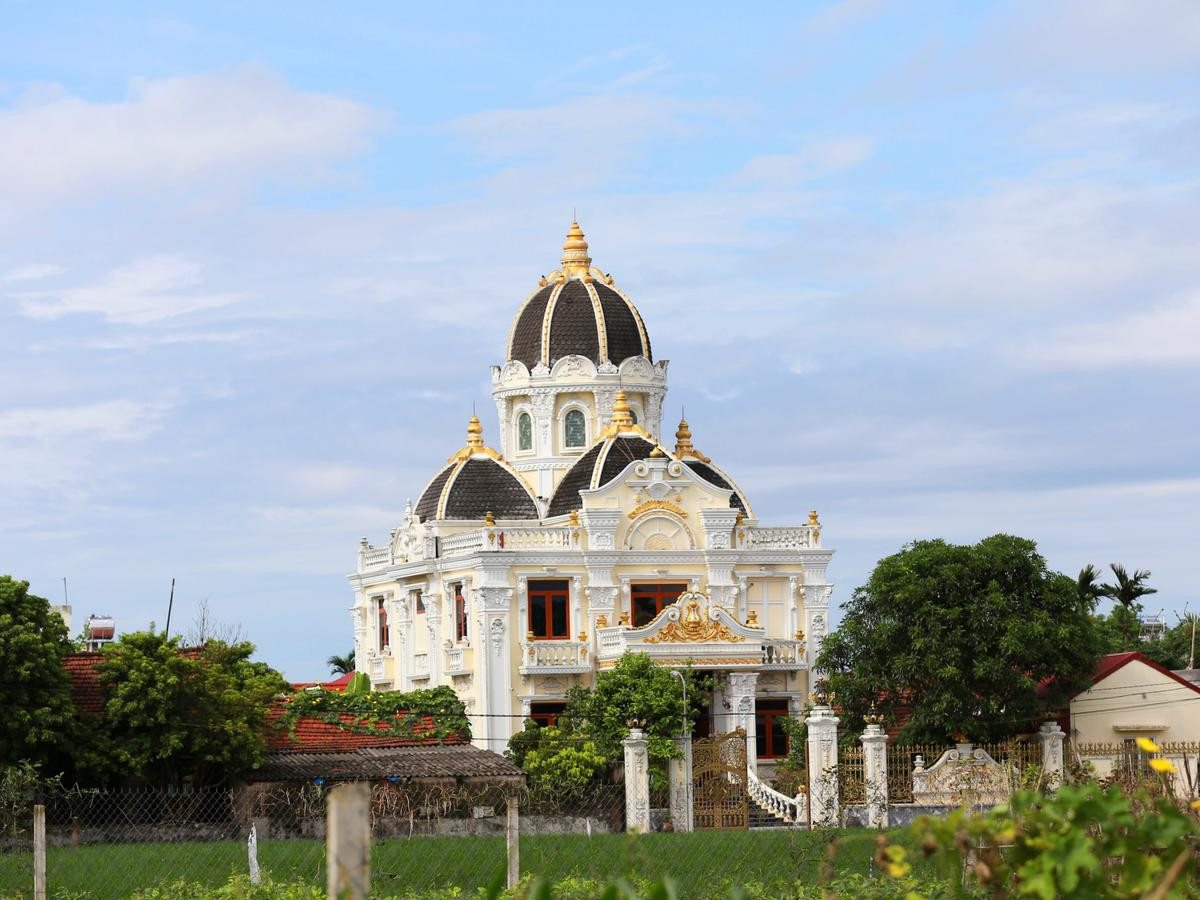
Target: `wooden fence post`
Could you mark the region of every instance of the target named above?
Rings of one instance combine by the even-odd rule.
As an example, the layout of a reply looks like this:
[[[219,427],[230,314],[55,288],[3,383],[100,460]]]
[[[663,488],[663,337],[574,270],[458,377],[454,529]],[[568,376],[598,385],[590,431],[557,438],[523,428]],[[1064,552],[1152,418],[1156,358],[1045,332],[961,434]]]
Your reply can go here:
[[[330,792],[327,805],[326,841],[327,845],[327,894],[330,900],[367,900],[370,882],[369,861],[371,836],[369,811],[370,799],[370,786],[364,783],[336,785]]]
[[[45,807],[41,804],[34,804],[33,809],[33,830],[34,900],[46,900],[47,892],[46,869],[46,830]]]
[[[516,794],[511,793],[507,796],[506,809],[507,813],[506,832],[507,866],[507,887],[511,889],[516,887],[520,879],[519,870],[519,801]]]

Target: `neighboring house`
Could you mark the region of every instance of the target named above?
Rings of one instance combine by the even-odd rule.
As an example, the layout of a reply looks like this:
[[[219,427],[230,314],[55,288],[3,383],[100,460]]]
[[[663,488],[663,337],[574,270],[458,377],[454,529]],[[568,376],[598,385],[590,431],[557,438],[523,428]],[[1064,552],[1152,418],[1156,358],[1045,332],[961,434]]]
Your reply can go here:
[[[1177,788],[1195,796],[1200,779],[1200,686],[1161,666],[1137,651],[1106,655],[1099,660],[1092,684],[1072,697],[1069,710],[1070,742],[1076,756],[1090,761],[1102,777],[1116,768],[1145,767],[1145,755],[1137,753],[1137,738],[1149,738],[1160,745],[1179,770]]]
[[[1122,741],[1145,737],[1160,741],[1200,741],[1200,686],[1161,666],[1138,652],[1108,654],[1100,659],[1091,686],[1076,694],[1070,701],[1071,738],[1081,743]]]
[[[610,276],[592,266],[583,232],[572,222],[559,268],[542,278],[517,311],[505,345],[505,361],[490,372],[499,425],[498,451],[486,445],[478,418],[471,416],[466,443],[438,470],[382,546],[359,545],[357,571],[350,576],[356,665],[379,691],[451,685],[464,702],[480,745],[500,749],[528,717],[548,724],[562,711],[569,687],[590,682],[628,650],[647,653],[663,666],[702,668],[717,674],[718,688],[699,732],[747,729],[750,754],[769,760],[787,753],[781,719],[799,713],[809,692],[809,672],[829,623],[830,585],[825,575],[833,551],[823,547],[816,511],[794,526],[766,527],[732,477],[695,447],[687,422],[681,420],[672,445],[665,442],[661,426],[667,386],[667,360],[654,361],[643,317]],[[806,465],[802,445],[780,446],[777,423],[761,422],[759,434],[746,434],[756,457],[794,468]]]

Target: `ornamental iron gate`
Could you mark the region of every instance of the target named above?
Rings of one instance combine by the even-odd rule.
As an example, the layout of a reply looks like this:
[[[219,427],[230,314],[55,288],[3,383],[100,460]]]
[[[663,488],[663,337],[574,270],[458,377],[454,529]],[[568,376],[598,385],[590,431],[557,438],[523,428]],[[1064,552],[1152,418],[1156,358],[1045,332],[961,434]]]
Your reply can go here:
[[[693,820],[695,830],[747,830],[749,826],[749,814],[747,784],[747,751],[745,730],[739,728],[733,732],[696,739],[692,746]]]

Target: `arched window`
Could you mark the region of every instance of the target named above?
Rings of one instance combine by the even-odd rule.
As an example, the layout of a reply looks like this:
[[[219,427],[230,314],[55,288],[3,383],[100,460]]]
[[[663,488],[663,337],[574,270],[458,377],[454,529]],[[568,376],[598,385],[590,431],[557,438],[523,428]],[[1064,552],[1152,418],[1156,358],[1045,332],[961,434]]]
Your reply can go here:
[[[529,413],[521,413],[518,419],[518,451],[527,451],[533,449],[532,421]]]
[[[630,408],[630,417],[633,425],[638,425],[638,417],[636,411]]]
[[[586,443],[586,427],[584,413],[576,408],[567,412],[564,421],[564,442],[566,447],[571,448],[583,447]]]

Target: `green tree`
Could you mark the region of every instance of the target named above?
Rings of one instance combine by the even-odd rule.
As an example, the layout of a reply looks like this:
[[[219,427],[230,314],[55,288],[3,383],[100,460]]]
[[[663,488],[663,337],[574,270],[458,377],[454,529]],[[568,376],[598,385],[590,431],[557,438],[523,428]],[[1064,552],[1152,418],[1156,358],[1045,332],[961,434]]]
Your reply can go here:
[[[688,709],[684,707],[681,681],[671,670],[654,664],[647,654],[627,652],[614,667],[599,674],[592,688],[577,686],[568,692],[565,716],[572,720],[575,730],[593,740],[600,753],[611,763],[623,757],[623,742],[633,721],[640,722],[647,733],[650,759],[667,760],[678,755],[673,741],[682,734],[686,714],[688,731],[712,691],[711,677],[684,669],[682,673],[687,685]]]
[[[576,733],[568,726],[539,729],[538,742],[522,755],[521,767],[528,773],[534,787],[542,796],[561,801],[577,799],[583,796],[602,774],[607,762],[598,750],[594,741],[582,734]]]
[[[271,699],[290,688],[280,675],[266,664],[250,660],[255,647],[248,642],[229,644],[215,639],[198,648],[181,648],[178,638],[146,632],[125,633],[119,641],[105,647],[99,670],[105,701],[104,711],[89,731],[91,738],[81,753],[81,768],[100,782],[134,777],[155,786],[183,784],[215,785],[241,776],[261,762],[264,749],[264,726]]]
[[[865,585],[855,590],[838,629],[826,638],[816,666],[830,673],[830,685],[852,731],[858,728],[873,703],[894,722],[903,707],[909,715],[901,733],[902,739],[947,742],[959,734],[976,741],[1000,738],[1035,723],[1044,709],[1060,707],[1072,691],[1084,685],[1103,649],[1102,635],[1090,616],[1095,601],[1082,596],[1074,579],[1048,570],[1033,541],[997,534],[974,545],[953,545],[941,540],[917,541],[879,562]]]
[[[1197,624],[1197,614],[1189,614],[1180,618],[1176,625],[1166,629],[1160,638],[1140,643],[1137,649],[1150,659],[1168,669],[1175,670],[1187,668],[1192,658],[1193,627],[1197,627],[1197,641],[1200,642],[1200,628]]]
[[[332,674],[339,675],[348,674],[355,671],[355,653],[353,648],[347,654],[340,656],[335,654],[330,656],[326,661],[330,668]]]
[[[1123,631],[1124,642],[1127,646],[1131,637],[1132,624],[1137,621],[1137,615],[1141,610],[1140,598],[1157,592],[1156,588],[1149,587],[1145,582],[1152,576],[1148,570],[1137,570],[1130,576],[1122,564],[1112,563],[1110,567],[1115,579],[1115,583],[1106,583],[1100,586],[1099,591],[1101,595],[1111,598],[1118,603],[1125,613],[1121,620]]]
[[[0,704],[3,710],[4,726],[0,730],[0,759],[7,765],[23,760],[44,764],[67,744],[74,725],[72,697],[63,659],[72,649],[66,625],[45,598],[28,593],[28,582],[18,581],[9,576],[0,576]]]

